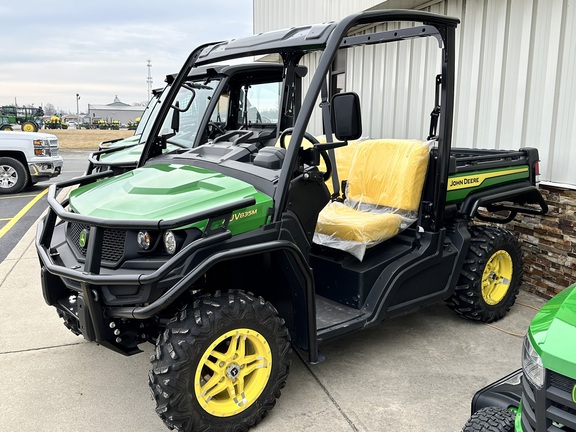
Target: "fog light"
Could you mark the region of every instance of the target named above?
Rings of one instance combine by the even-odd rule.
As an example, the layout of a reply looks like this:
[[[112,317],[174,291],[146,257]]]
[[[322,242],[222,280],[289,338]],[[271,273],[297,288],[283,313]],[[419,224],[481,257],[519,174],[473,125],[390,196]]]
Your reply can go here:
[[[176,252],[178,248],[178,240],[175,234],[171,231],[166,231],[164,235],[164,245],[166,250],[170,255],[174,255]]]
[[[150,234],[146,231],[140,231],[139,233],[138,231],[137,239],[138,245],[141,249],[145,250],[149,250],[151,246],[151,242],[152,243]]]

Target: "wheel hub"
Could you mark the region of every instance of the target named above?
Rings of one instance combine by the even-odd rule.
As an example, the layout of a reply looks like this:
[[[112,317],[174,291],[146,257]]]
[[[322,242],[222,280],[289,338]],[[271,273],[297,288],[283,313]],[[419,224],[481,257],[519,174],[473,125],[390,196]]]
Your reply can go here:
[[[226,376],[233,381],[239,376],[241,368],[237,363],[231,363],[233,364],[229,364],[226,368]]]
[[[5,188],[11,188],[17,181],[18,176],[16,171],[12,167],[8,166],[0,166],[0,187]]]
[[[505,297],[510,287],[513,273],[513,266],[512,259],[509,253],[503,250],[498,250],[489,259],[484,270],[482,280],[482,295],[485,302],[489,305],[496,305]]]
[[[239,413],[253,404],[264,390],[269,381],[272,365],[272,356],[269,344],[261,334],[253,330],[244,328],[230,331],[217,338],[204,353],[197,367],[194,382],[194,391],[197,401],[204,410],[210,414],[219,417],[229,417]]]

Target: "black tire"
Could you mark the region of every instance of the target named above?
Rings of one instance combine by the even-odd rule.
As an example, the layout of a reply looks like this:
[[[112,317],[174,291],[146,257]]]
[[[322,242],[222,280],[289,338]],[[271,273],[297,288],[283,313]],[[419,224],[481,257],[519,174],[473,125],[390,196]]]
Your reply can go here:
[[[454,293],[451,298],[447,300],[447,305],[460,315],[468,319],[489,323],[500,319],[505,316],[515,302],[523,276],[522,253],[520,246],[516,238],[506,230],[490,227],[477,226],[471,228],[471,244],[468,252]]]
[[[0,127],[0,131],[13,131],[13,130],[12,126],[8,125],[3,125]]]
[[[37,124],[31,121],[24,121],[21,126],[21,130],[25,132],[37,132],[38,130],[39,129]]]
[[[29,174],[26,167],[18,160],[10,157],[0,157],[0,194],[5,194],[18,193],[28,184],[29,178]]]
[[[461,432],[514,432],[515,428],[515,414],[511,411],[507,409],[499,407],[486,407],[473,414],[463,428]]]
[[[246,431],[260,421],[272,409],[284,386],[289,372],[291,347],[289,333],[274,307],[260,297],[256,298],[244,292],[235,290],[227,292],[201,296],[192,307],[185,308],[174,317],[156,343],[156,350],[151,359],[150,388],[157,405],[156,411],[168,427],[180,431],[225,432]],[[236,397],[240,391],[243,399]]]

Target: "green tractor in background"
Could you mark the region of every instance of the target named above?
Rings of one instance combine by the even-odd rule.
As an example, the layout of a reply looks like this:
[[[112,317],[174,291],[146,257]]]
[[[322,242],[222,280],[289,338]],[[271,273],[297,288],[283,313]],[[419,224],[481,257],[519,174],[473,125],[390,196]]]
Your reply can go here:
[[[2,106],[0,109],[0,130],[5,131],[12,131],[15,124],[21,125],[21,130],[25,132],[36,132],[41,128],[42,122],[42,117],[44,114],[42,107],[35,108],[33,107]]]

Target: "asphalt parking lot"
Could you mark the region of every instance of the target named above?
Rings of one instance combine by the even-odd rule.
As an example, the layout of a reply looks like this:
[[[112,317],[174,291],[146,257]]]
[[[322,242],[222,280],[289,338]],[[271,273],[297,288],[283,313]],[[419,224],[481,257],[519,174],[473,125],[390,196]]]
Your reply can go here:
[[[291,374],[276,406],[254,431],[308,431],[417,431],[436,432],[459,431],[468,418],[471,398],[475,391],[519,367],[522,338],[531,319],[544,300],[522,291],[517,304],[505,318],[492,326],[466,321],[458,317],[442,304],[437,304],[417,312],[320,346],[327,359],[319,365],[308,365],[293,353]],[[54,310],[45,304],[41,293],[38,262],[33,243],[35,230],[33,226],[0,266],[0,370],[5,391],[0,400],[0,431],[132,431],[147,432],[167,430],[156,415],[147,385],[148,363],[153,346],[144,346],[145,353],[130,357],[124,357],[73,335],[64,326]]]
[[[70,179],[82,175],[88,166],[87,157],[89,152],[83,151],[59,151],[64,160],[63,170],[60,175],[46,182],[41,182],[17,194],[7,195],[0,195],[0,262],[2,262],[43,212],[47,208],[46,191],[50,184]]]

